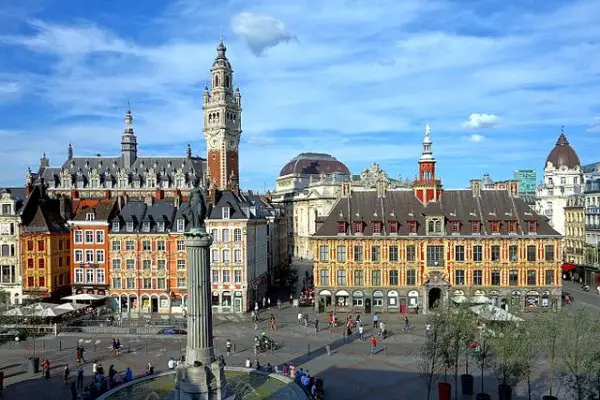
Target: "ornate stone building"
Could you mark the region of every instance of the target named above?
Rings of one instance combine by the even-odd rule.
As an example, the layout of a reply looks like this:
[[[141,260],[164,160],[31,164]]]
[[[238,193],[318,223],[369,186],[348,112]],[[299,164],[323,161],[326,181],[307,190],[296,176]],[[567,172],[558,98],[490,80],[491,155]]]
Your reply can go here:
[[[547,157],[544,169],[544,182],[537,188],[535,209],[537,213],[544,215],[549,218],[551,226],[563,236],[565,233],[565,207],[569,198],[573,196],[579,196],[583,194],[584,180],[583,174],[578,155],[570,145],[562,129],[555,146]]]
[[[565,262],[577,265],[583,265],[585,261],[585,257],[584,250],[586,237],[585,228],[585,200],[583,196],[573,196],[568,198],[565,207],[565,236],[563,242],[563,258]]]
[[[233,89],[233,71],[230,63],[226,56],[226,48],[222,40],[217,47],[217,56],[211,68],[211,88],[205,87],[203,99],[204,121],[204,134],[208,150],[207,159],[210,181],[216,183],[217,188],[221,190],[239,185],[239,156],[238,152],[240,139],[242,131],[241,126],[241,97],[239,88]]]
[[[21,227],[21,223],[20,212],[27,200],[24,188],[8,188],[0,190],[0,306],[3,304],[20,304],[23,298],[22,287],[20,252],[21,252],[19,238]]]
[[[318,153],[301,153],[283,167],[276,181],[276,188],[272,196],[273,203],[280,204],[285,208],[289,232],[288,241],[288,254],[293,257],[309,259],[313,258],[312,246],[310,237],[315,233],[316,224],[318,219],[328,214],[335,203],[341,195],[341,182],[348,182],[358,190],[375,188],[378,182],[383,182],[391,188],[411,186],[406,182],[390,178],[387,174],[378,164],[374,163],[357,175],[351,175],[349,170],[346,166],[331,155]]]
[[[374,190],[356,190],[347,182],[342,183],[341,198],[334,206],[328,216],[318,223],[312,242],[315,256],[314,273],[317,296],[317,307],[320,311],[332,309],[357,312],[393,311],[405,312],[419,308],[425,312],[438,305],[452,301],[460,302],[469,293],[498,305],[506,304],[510,307],[559,307],[561,298],[560,273],[560,234],[550,227],[546,218],[533,212],[519,196],[516,183],[505,189],[483,189],[480,180],[472,180],[470,189],[444,190],[436,172],[436,163],[431,150],[431,138],[427,127],[417,178],[412,189],[389,189],[382,183]]]

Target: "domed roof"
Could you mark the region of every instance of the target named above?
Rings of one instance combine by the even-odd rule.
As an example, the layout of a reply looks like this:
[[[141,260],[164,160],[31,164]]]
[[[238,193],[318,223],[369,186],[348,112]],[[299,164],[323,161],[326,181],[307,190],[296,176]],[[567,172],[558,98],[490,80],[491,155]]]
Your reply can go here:
[[[570,145],[563,131],[561,129],[561,133],[555,146],[549,154],[547,158],[546,163],[551,162],[556,169],[562,166],[566,166],[567,168],[572,169],[580,165],[580,161],[578,155]]]
[[[350,172],[346,165],[339,161],[334,157],[328,154],[320,153],[300,153],[300,154],[288,162],[281,170],[279,177],[292,174],[318,175],[323,174],[336,174],[350,175]]]

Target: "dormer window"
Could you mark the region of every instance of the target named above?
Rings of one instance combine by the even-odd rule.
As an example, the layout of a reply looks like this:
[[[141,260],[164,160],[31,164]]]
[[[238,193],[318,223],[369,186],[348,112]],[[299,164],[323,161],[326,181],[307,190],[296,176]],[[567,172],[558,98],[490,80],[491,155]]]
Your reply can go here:
[[[415,221],[408,221],[408,233],[411,235],[416,235],[417,233],[417,222]]]
[[[150,232],[150,222],[146,221],[144,222],[143,223],[142,228],[143,232]]]
[[[529,234],[537,234],[537,221],[527,221],[528,231]]]
[[[471,230],[472,234],[479,235],[481,232],[481,222],[479,221],[471,221]]]
[[[338,221],[337,226],[337,233],[340,234],[345,234],[346,232],[346,222],[344,221]]]
[[[112,230],[115,231],[119,231],[120,229],[120,225],[119,221],[113,221],[112,226]]]
[[[85,218],[87,222],[88,221],[94,221],[95,219],[95,214],[93,213],[87,213]]]
[[[499,235],[501,232],[501,225],[500,221],[492,221],[490,222],[492,234]]]
[[[176,228],[177,232],[184,232],[185,228],[185,220],[183,219],[177,219],[176,224]]]
[[[363,225],[364,225],[362,221],[359,221],[354,223],[354,232],[357,234],[362,234],[363,232]]]
[[[507,221],[507,229],[509,234],[516,234],[517,232],[517,222],[515,221]]]
[[[157,230],[160,232],[164,232],[165,230],[165,222],[158,222],[157,225]]]
[[[427,234],[430,235],[438,235],[443,233],[443,218],[441,217],[436,217],[432,218],[427,218]]]
[[[457,235],[460,234],[460,221],[452,221],[451,224],[451,232],[453,235]]]
[[[389,224],[389,230],[390,234],[398,234],[398,229],[399,225],[397,221],[390,221]]]
[[[126,224],[126,229],[128,232],[132,232],[134,229],[134,223],[132,221],[128,221]]]
[[[373,229],[373,234],[376,235],[380,235],[382,230],[382,223],[378,221],[376,221],[372,223]]]
[[[222,210],[222,219],[230,219],[230,208],[228,207],[223,207]]]

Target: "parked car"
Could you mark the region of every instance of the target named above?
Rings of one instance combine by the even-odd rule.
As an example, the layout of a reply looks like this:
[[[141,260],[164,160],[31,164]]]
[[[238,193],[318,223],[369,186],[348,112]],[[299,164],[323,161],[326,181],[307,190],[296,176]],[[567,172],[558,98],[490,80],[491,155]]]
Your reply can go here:
[[[27,336],[27,332],[23,329],[8,329],[0,332],[0,342],[18,341],[25,340]]]
[[[163,328],[165,329],[161,329],[158,333],[160,335],[185,335],[188,333],[185,330],[176,328]]]

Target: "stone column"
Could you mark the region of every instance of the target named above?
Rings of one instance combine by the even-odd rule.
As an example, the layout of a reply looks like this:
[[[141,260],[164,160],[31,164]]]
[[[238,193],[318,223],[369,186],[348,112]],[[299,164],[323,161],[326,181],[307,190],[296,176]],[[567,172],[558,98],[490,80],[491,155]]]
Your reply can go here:
[[[211,287],[210,254],[211,236],[207,233],[197,233],[190,235],[186,235],[185,241],[187,261],[188,287],[187,340],[186,357],[186,363],[191,366],[197,361],[209,366],[215,359],[213,345],[212,322]]]

